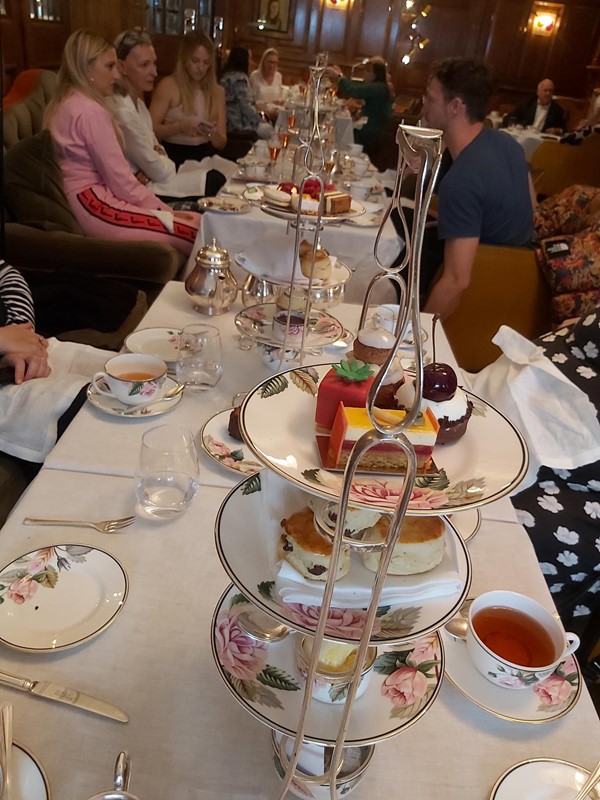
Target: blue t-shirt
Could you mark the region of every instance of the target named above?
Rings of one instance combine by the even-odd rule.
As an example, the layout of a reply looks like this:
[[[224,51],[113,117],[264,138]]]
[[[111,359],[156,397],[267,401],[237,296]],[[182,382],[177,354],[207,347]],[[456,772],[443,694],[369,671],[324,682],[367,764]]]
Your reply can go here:
[[[520,145],[506,133],[485,127],[478,135],[458,156],[441,182],[438,194],[438,235],[441,240],[478,237],[481,243],[517,246],[528,245],[533,233],[533,213],[529,191],[528,170],[523,151]]]

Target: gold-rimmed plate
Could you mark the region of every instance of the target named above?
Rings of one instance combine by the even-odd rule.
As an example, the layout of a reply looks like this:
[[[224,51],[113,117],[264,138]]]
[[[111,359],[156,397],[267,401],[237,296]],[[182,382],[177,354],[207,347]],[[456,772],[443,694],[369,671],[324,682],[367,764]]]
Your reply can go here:
[[[536,758],[526,760],[511,766],[502,774],[492,789],[489,800],[515,800],[529,798],[536,798],[536,800],[552,800],[560,798],[573,798],[582,787],[589,776],[589,771],[568,761],[552,758]],[[587,800],[600,800],[600,781],[589,795]]]

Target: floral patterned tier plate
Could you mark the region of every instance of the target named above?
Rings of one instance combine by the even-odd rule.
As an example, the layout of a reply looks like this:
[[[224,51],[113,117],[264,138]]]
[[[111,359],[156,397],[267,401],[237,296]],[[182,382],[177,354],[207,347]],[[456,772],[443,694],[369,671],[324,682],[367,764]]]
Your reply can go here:
[[[222,679],[237,701],[259,721],[287,735],[295,735],[303,700],[304,684],[294,658],[294,637],[290,636],[277,643],[270,644],[251,638],[236,622],[237,615],[252,604],[231,586],[220,599],[213,618],[211,636],[213,656]],[[346,745],[365,745],[386,739],[410,727],[431,707],[440,689],[444,666],[444,654],[438,634],[433,634],[400,647],[379,649],[370,681],[363,695],[356,701],[349,723]],[[343,703],[333,704],[313,700],[308,711],[304,738],[313,743],[333,745],[337,737],[344,707]]]
[[[178,358],[178,348],[179,338],[181,331],[177,328],[146,328],[131,333],[125,340],[125,345],[130,352],[146,355],[151,355],[161,359],[170,366],[174,365]]]
[[[273,318],[278,308],[275,303],[265,303],[247,307],[235,317],[235,324],[242,335],[247,336],[258,342],[274,345],[282,345],[281,341],[275,338],[273,332]],[[324,347],[338,340],[344,334],[344,328],[338,320],[327,313],[316,309],[311,309],[305,339],[305,348]],[[292,348],[296,344],[288,340],[287,347]]]
[[[250,204],[240,198],[227,195],[216,197],[206,197],[198,200],[198,204],[201,209],[205,211],[226,214],[233,214],[248,213],[251,209]]]
[[[446,675],[454,687],[470,701],[480,708],[498,717],[514,722],[538,724],[557,719],[571,711],[580,697],[582,686],[582,676],[577,662],[571,655],[559,665],[553,674],[533,687],[522,689],[510,689],[494,685],[483,676],[472,663],[467,652],[466,643],[462,640],[457,640],[442,628],[441,635],[446,655]]]
[[[263,469],[264,465],[252,459],[252,455],[246,444],[231,437],[228,431],[228,426],[232,408],[228,408],[211,417],[204,425],[200,433],[200,440],[203,450],[218,464],[230,471],[245,474],[253,474]]]
[[[489,800],[514,800],[518,798],[536,798],[536,800],[556,800],[573,798],[582,787],[589,776],[590,771],[569,762],[558,759],[548,758],[537,758],[523,761],[508,768],[498,780],[492,790]],[[589,795],[589,800],[600,800],[600,781]]]
[[[522,436],[508,419],[492,406],[473,394],[467,393],[475,407],[465,434],[458,442],[434,448],[433,456],[437,469],[436,475],[421,475],[416,479],[408,509],[410,515],[436,515],[482,506],[506,495],[523,480],[528,464],[528,452]],[[343,476],[321,468],[315,435],[314,420],[318,384],[331,367],[331,363],[285,371],[261,382],[249,393],[242,406],[240,421],[242,434],[257,458],[271,469],[308,492],[330,499],[340,497]],[[403,482],[402,475],[391,474],[361,473],[356,475],[350,493],[350,505],[388,510],[395,508]]]
[[[157,399],[147,405],[134,406],[125,404],[113,397],[101,394],[91,383],[87,389],[87,398],[94,406],[104,413],[114,416],[118,416],[133,419],[160,415],[171,411],[182,401],[183,392],[171,398]],[[167,375],[162,388],[164,394],[177,386],[178,382]]]
[[[356,200],[352,200],[350,210],[347,212],[336,214],[323,214],[321,218],[321,223],[338,223],[364,214],[365,210],[364,206]],[[270,215],[284,220],[293,221],[297,220],[297,213],[290,207],[283,208],[267,202],[263,202],[260,206],[261,210]],[[300,216],[304,224],[315,223],[317,219],[317,214],[304,213]]]
[[[235,255],[235,261],[239,266],[252,275],[276,285],[289,286],[291,279],[291,262],[290,265],[290,276],[285,278],[283,277],[274,277],[246,257],[243,251]],[[336,259],[335,263],[332,269],[330,278],[326,281],[320,280],[313,280],[313,287],[321,289],[332,288],[345,284],[350,280],[352,273],[350,269],[342,262]],[[304,287],[308,286],[309,280],[298,270],[299,273],[296,278],[295,285]]]
[[[367,213],[361,216],[354,217],[346,220],[345,222],[354,226],[372,228],[376,228],[380,227],[383,217],[383,208],[382,211],[378,213]]]
[[[291,484],[273,487],[270,483],[267,492],[262,492],[263,476],[268,480],[269,474],[261,473],[247,479],[232,489],[219,509],[215,524],[215,540],[217,552],[224,568],[239,590],[264,612],[290,627],[308,634],[315,633],[321,606],[283,602],[275,587],[272,563],[276,560],[277,537],[270,526],[272,517],[278,519],[305,506],[310,498]],[[448,595],[411,602],[380,606],[372,638],[373,644],[409,641],[432,632],[458,612],[468,592],[471,581],[471,565],[466,546],[451,525],[447,525],[447,536],[451,536],[455,549],[460,589]],[[326,633],[333,638],[351,643],[361,637],[366,611],[360,608],[331,608]],[[266,503],[273,504],[273,511],[266,511]]]
[[[12,754],[11,800],[51,800],[50,788],[47,777],[41,765],[33,754],[22,745],[13,741]]]
[[[0,570],[0,598],[0,641],[12,648],[29,652],[52,652],[76,646],[96,636],[112,623],[126,601],[129,587],[127,574],[121,564],[106,551],[79,544],[60,544],[38,549],[21,556]]]

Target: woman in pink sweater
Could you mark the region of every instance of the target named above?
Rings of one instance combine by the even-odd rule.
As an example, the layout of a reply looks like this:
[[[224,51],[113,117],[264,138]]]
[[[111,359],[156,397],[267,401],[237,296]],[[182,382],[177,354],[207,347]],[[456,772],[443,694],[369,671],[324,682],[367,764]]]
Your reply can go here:
[[[66,42],[58,77],[56,94],[48,108],[46,120],[52,136],[63,175],[64,191],[74,214],[84,231],[90,236],[105,239],[152,240],[168,243],[189,256],[200,224],[200,215],[189,212],[175,212],[135,178],[122,151],[120,133],[104,101],[111,96],[118,78],[116,53],[112,44],[96,33],[80,30],[73,33]]]

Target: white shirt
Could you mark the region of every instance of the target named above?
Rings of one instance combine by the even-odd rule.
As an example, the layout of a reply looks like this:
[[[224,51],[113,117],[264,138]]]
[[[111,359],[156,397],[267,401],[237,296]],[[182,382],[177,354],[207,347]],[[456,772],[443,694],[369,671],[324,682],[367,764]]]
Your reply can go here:
[[[283,99],[283,84],[281,72],[276,72],[273,83],[269,84],[265,79],[260,70],[254,70],[250,76],[250,82],[254,95],[256,103],[273,103]]]
[[[537,103],[536,110],[532,127],[539,131],[542,131],[549,110],[549,106],[543,106]]]
[[[156,195],[170,197],[204,196],[206,175],[210,165],[202,166],[200,161],[187,161],[178,174],[174,162],[165,154],[161,155],[154,149],[159,143],[153,131],[152,120],[148,109],[141,99],[134,101],[132,97],[114,94],[109,101],[116,118],[120,125],[124,139],[124,153],[134,173],[141,169],[150,180],[148,186]]]

